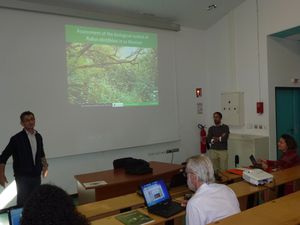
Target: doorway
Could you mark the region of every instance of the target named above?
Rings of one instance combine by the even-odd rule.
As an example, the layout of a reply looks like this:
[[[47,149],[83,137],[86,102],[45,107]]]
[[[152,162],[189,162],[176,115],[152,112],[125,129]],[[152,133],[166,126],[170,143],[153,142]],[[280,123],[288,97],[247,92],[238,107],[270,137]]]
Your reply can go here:
[[[276,117],[276,135],[277,141],[281,135],[285,133],[290,135],[294,137],[298,145],[298,149],[297,149],[299,156],[300,154],[299,148],[300,144],[300,88],[286,87],[276,87],[275,90]],[[277,158],[280,158],[282,153],[277,150]]]

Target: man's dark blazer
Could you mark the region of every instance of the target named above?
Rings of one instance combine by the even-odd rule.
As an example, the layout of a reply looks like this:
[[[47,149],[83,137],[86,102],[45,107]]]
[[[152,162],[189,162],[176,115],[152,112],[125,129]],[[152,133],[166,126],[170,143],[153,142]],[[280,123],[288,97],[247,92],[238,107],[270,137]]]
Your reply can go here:
[[[12,137],[11,138],[8,144],[0,156],[0,163],[5,164],[10,156],[14,157],[13,158],[13,165],[14,173],[15,177],[22,176],[28,176],[33,177],[41,175],[42,167],[42,163],[41,159],[45,157],[45,153],[44,152],[42,136],[37,132],[36,133],[37,150],[35,158],[35,163],[34,163],[32,151],[29,139],[25,130],[23,130]]]

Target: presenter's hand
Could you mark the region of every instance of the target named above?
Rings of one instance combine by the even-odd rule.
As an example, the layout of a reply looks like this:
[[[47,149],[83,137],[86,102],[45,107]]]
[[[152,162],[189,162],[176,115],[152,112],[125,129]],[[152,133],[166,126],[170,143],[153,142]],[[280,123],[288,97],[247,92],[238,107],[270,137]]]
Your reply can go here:
[[[48,173],[48,167],[43,167],[42,172],[42,174],[43,178],[47,177]]]
[[[8,183],[7,179],[5,175],[5,164],[0,163],[0,185],[3,187],[5,187],[5,183]]]
[[[5,187],[5,183],[8,183],[6,176],[4,174],[0,174],[0,184],[4,189]]]

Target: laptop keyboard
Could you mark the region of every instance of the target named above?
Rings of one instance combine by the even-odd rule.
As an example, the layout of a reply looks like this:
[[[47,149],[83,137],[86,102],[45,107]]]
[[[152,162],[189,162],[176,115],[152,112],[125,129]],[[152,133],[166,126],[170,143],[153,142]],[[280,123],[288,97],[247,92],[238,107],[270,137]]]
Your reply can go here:
[[[152,213],[165,217],[169,217],[178,213],[179,212],[184,210],[184,209],[179,203],[175,202],[171,202],[171,203],[164,205],[159,205],[154,207],[148,210]]]

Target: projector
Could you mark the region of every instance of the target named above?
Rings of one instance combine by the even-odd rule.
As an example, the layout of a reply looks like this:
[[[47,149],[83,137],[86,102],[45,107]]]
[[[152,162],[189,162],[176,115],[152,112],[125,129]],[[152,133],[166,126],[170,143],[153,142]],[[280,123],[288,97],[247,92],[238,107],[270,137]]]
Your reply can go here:
[[[243,179],[250,183],[254,185],[263,185],[269,183],[271,183],[273,179],[273,175],[264,171],[260,169],[248,169],[243,171]]]

